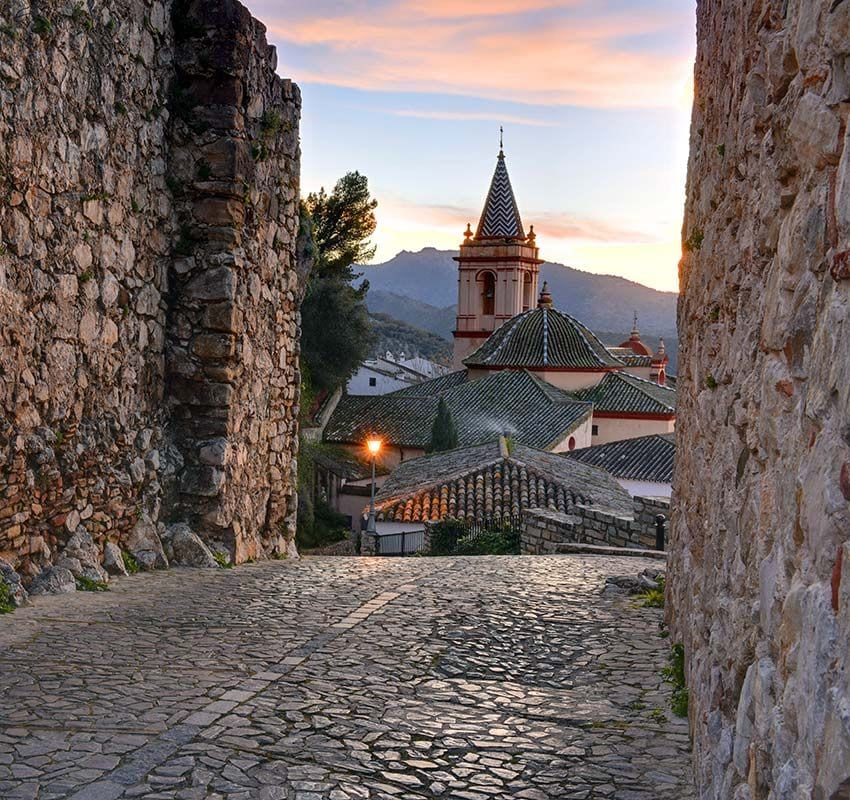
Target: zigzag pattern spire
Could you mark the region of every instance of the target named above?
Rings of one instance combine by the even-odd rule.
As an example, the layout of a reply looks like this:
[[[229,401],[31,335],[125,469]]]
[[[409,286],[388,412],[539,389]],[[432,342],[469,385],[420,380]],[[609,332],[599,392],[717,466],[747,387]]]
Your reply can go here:
[[[504,153],[500,150],[495,171],[475,238],[501,238],[526,239],[517,204],[514,195],[506,167]]]

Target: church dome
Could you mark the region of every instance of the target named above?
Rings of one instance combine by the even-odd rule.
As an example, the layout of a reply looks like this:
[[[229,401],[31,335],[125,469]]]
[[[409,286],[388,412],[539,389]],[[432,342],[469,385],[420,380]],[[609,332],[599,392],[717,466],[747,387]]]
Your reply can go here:
[[[598,338],[578,320],[544,303],[537,308],[515,316],[492,334],[482,345],[463,361],[464,365],[471,368],[557,369],[599,371],[624,368],[625,364],[610,353]]]

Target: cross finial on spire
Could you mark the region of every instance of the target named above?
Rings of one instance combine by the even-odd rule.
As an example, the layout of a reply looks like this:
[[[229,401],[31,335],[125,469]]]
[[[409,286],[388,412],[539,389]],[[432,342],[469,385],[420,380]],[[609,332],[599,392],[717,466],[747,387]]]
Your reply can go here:
[[[503,126],[500,125],[500,152],[503,151]]]

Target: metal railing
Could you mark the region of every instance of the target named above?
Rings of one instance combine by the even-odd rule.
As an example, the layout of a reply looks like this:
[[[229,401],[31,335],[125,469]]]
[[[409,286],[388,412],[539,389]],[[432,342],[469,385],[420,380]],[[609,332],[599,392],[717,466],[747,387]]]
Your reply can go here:
[[[423,550],[425,546],[425,535],[424,530],[388,534],[379,534],[376,538],[376,555],[383,556],[400,556],[413,555]]]

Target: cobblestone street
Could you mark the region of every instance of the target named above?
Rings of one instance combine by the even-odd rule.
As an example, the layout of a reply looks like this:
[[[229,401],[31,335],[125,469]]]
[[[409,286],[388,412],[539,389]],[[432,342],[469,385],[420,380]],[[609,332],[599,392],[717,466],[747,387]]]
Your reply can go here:
[[[579,798],[660,799],[691,798],[687,725],[669,714],[669,689],[659,678],[670,642],[659,637],[660,610],[637,608],[627,596],[599,596],[606,574],[634,574],[652,563],[632,558],[554,556],[390,559],[318,558],[241,566],[233,570],[173,571],[140,575],[114,582],[106,594],[81,593],[43,599],[0,620],[0,797],[90,800],[125,798],[307,800],[361,798],[450,798],[459,800]]]

